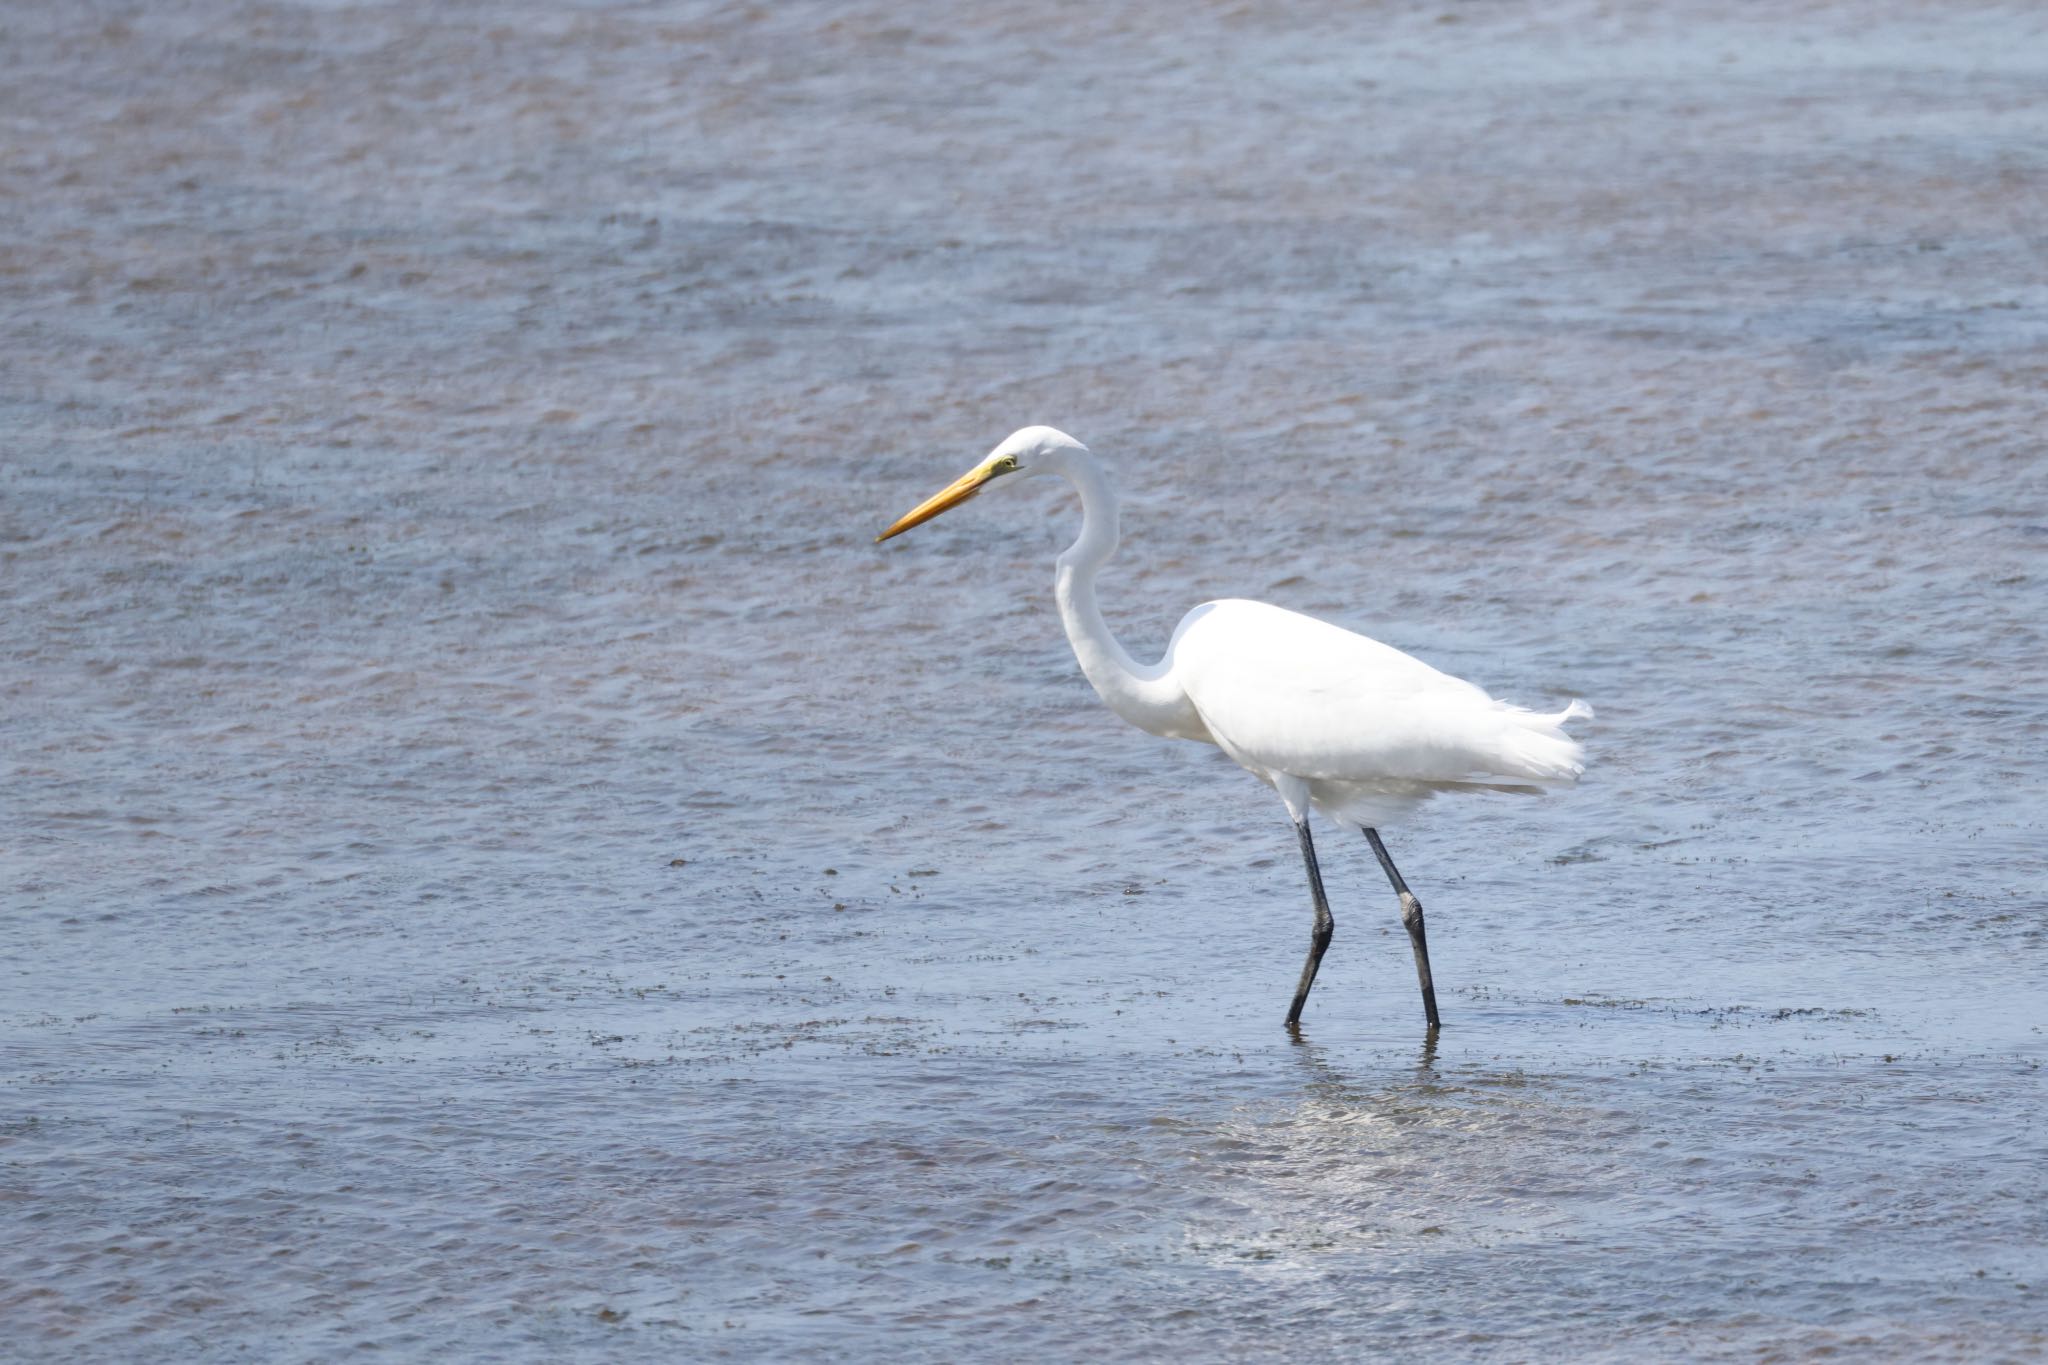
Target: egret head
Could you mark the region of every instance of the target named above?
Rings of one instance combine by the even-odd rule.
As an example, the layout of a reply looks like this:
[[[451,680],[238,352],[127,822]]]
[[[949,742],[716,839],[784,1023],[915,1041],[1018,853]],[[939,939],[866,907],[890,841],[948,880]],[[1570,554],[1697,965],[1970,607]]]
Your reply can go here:
[[[964,475],[901,517],[877,537],[877,542],[896,536],[977,495],[989,482],[1006,475],[1052,472],[1063,464],[1070,452],[1086,452],[1086,447],[1069,435],[1047,426],[1029,426],[1014,432]]]

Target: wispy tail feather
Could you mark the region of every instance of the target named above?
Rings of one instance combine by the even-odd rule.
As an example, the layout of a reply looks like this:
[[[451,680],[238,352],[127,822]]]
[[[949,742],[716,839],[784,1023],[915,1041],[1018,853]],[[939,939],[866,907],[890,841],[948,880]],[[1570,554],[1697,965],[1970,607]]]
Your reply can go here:
[[[1574,783],[1584,771],[1584,748],[1560,728],[1571,719],[1592,717],[1594,711],[1584,701],[1574,699],[1563,711],[1546,715],[1513,708],[1508,714],[1513,723],[1504,736],[1504,774],[1541,782]]]

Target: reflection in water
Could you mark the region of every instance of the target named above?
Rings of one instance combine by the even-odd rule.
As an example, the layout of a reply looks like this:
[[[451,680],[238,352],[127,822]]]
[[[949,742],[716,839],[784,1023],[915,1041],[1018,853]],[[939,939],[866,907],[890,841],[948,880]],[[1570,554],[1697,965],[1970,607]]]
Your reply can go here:
[[[1521,1074],[1483,1071],[1448,1082],[1437,1069],[1437,1039],[1430,1035],[1421,1045],[1412,1068],[1403,1068],[1391,1057],[1370,1072],[1340,1065],[1305,1039],[1289,1053],[1303,1079],[1298,1100],[1274,1112],[1257,1107],[1245,1116],[1269,1158],[1249,1168],[1264,1175],[1275,1226],[1305,1226],[1315,1231],[1292,1249],[1307,1253],[1329,1253],[1362,1238],[1381,1249],[1396,1248],[1408,1238],[1478,1237],[1518,1226],[1515,1193],[1530,1171],[1549,1156],[1543,1136],[1571,1126],[1568,1092],[1549,1090]],[[1477,1208],[1493,1210],[1483,1222],[1472,1221]]]
[[[1290,1041],[1294,1046],[1290,1055],[1309,1074],[1308,1093],[1326,1092],[1340,1094],[1357,1089],[1328,1059],[1325,1050],[1313,1041],[1306,1030],[1298,1027],[1290,1030]],[[1425,1029],[1417,1051],[1412,1090],[1420,1094],[1437,1085],[1437,1056],[1440,1031],[1435,1029]]]

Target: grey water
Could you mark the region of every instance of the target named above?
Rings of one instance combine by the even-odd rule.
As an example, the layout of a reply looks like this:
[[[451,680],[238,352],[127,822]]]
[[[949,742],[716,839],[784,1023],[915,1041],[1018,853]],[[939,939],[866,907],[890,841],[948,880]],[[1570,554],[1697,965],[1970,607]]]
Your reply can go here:
[[[37,3],[8,0],[0,30],[0,1340],[16,1359],[920,1359],[2029,1360],[2048,1354],[2048,458],[2048,19],[2037,7],[1945,3],[1252,5]],[[1211,749],[1152,740],[1106,713],[1078,674],[1051,606],[1051,561],[1078,523],[1058,488],[1003,487],[884,547],[872,535],[1025,422],[1055,423],[1117,461],[1127,517],[1103,601],[1141,657],[1199,600],[1250,595],[1340,621],[1529,705],[1589,700],[1587,780],[1553,798],[1443,797],[1386,838],[1426,907],[1446,1028],[1427,1041],[1397,910],[1362,837],[1318,831],[1338,930],[1297,1041],[1281,1028],[1311,912],[1280,802]]]

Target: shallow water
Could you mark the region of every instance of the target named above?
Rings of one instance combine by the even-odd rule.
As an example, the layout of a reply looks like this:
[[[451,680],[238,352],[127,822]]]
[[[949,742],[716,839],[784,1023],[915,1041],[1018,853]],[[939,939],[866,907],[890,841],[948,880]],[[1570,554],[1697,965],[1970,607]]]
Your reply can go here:
[[[24,1357],[855,1357],[1764,1358],[2025,1359],[2048,1350],[2047,901],[2048,573],[2048,21],[2027,7],[1678,5],[1654,16],[1596,6],[1093,10],[1067,6],[434,6],[190,4],[0,8],[0,764],[0,1326]],[[880,549],[871,534],[1025,421],[1053,421],[1121,460],[1128,534],[1104,601],[1140,655],[1201,598],[1256,595],[1359,627],[1522,702],[1592,701],[1587,782],[1551,800],[1443,799],[1388,840],[1426,905],[1447,1029],[1427,1047],[1395,907],[1361,838],[1320,834],[1339,927],[1298,1044],[1279,1028],[1309,913],[1279,802],[1209,749],[1153,741],[1105,713],[1078,675],[1050,605],[1050,561],[1076,523],[1056,489],[1006,488]]]

